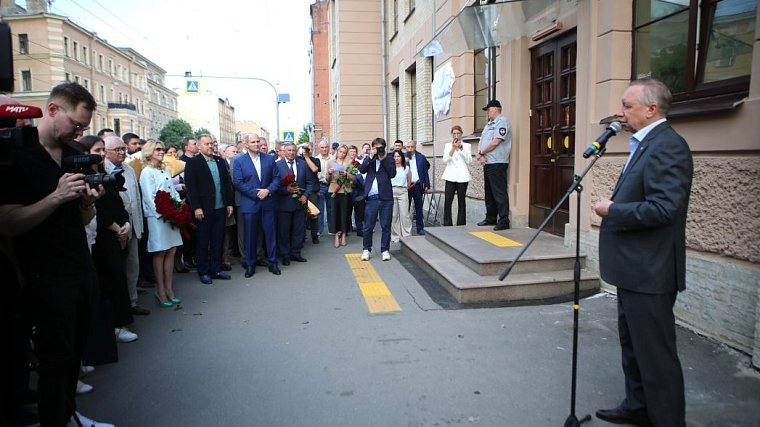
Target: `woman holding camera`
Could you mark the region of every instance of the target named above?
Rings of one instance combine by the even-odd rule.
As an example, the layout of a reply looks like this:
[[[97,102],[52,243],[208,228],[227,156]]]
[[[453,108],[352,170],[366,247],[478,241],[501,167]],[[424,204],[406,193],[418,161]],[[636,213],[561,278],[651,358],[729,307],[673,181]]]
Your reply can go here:
[[[118,189],[111,186],[106,186],[104,195],[95,201],[97,224],[95,242],[92,248],[92,256],[98,275],[101,298],[109,301],[112,305],[115,337],[118,342],[133,342],[139,337],[126,327],[133,322],[130,298],[128,289],[126,271],[126,250],[127,240],[131,231],[131,225],[128,221],[129,215],[124,206],[123,201],[118,193]],[[103,159],[100,163],[91,165],[94,173],[104,173],[105,145],[103,140],[96,136],[84,136],[78,142],[87,149],[90,154],[100,155]]]
[[[346,237],[351,225],[350,213],[351,193],[351,187],[352,183],[355,179],[355,174],[349,173],[346,168],[352,163],[347,157],[348,149],[347,145],[341,145],[336,149],[336,158],[327,162],[327,181],[329,185],[328,192],[333,194],[332,201],[333,222],[335,233],[334,248],[347,245]]]
[[[160,307],[170,307],[174,304],[179,304],[182,300],[175,296],[173,288],[173,273],[175,252],[177,247],[183,245],[180,231],[162,219],[156,210],[155,198],[158,191],[168,192],[174,200],[179,200],[179,196],[172,183],[171,175],[163,162],[165,151],[164,144],[160,141],[146,142],[142,149],[142,159],[144,166],[140,176],[140,185],[142,193],[144,214],[147,219],[149,238],[147,246],[147,251],[152,254],[152,262],[156,279],[156,288],[154,295]]]
[[[442,159],[445,165],[445,169],[442,176],[445,182],[444,211],[444,226],[449,226],[453,225],[452,218],[452,204],[456,192],[458,205],[457,226],[461,226],[466,225],[466,195],[468,184],[471,178],[469,169],[469,165],[472,161],[471,145],[462,141],[463,130],[460,126],[456,125],[451,128],[452,142],[445,144]]]

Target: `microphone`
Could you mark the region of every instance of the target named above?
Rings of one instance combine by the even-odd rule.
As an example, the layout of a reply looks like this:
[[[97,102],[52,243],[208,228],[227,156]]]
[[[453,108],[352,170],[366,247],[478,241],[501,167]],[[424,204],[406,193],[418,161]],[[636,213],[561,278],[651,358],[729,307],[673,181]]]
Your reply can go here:
[[[6,104],[0,106],[0,118],[9,119],[27,119],[38,118],[43,116],[42,110],[40,108],[32,106],[17,104]]]
[[[605,148],[608,141],[611,137],[616,135],[616,134],[623,129],[619,121],[612,121],[608,126],[602,135],[599,136],[586,150],[583,154],[583,158],[587,158],[601,151]]]

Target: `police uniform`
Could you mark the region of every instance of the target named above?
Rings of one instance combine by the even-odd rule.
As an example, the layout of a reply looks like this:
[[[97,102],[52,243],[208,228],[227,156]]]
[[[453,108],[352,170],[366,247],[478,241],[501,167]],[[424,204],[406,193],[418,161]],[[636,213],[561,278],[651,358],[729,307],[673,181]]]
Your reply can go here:
[[[502,139],[501,143],[493,150],[484,154],[486,161],[484,168],[484,181],[486,216],[484,223],[509,227],[509,202],[507,190],[508,169],[512,138],[510,123],[504,116],[500,115],[494,119],[489,121],[482,132],[477,151],[481,153],[490,143],[494,139]]]

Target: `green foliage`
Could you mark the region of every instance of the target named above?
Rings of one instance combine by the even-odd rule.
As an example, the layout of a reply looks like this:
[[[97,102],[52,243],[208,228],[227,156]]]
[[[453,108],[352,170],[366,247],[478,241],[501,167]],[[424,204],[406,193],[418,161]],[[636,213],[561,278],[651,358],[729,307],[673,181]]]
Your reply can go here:
[[[174,147],[181,150],[181,143],[182,139],[188,136],[193,136],[192,126],[182,118],[169,120],[160,133],[159,139],[165,143],[167,147]]]
[[[299,144],[310,141],[311,129],[311,124],[307,124],[303,126],[303,128],[299,134],[297,143]]]
[[[200,136],[201,135],[205,134],[210,135],[211,133],[212,132],[203,127],[202,127],[195,130],[194,133],[195,138],[198,139]]]

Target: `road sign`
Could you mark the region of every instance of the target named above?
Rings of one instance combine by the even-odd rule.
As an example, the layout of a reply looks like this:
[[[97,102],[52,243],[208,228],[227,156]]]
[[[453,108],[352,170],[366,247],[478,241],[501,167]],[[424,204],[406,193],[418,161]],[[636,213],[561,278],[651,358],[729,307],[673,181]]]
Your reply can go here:
[[[295,142],[295,131],[283,131],[282,134],[282,141],[285,142]]]
[[[200,81],[197,79],[188,79],[187,81],[186,79],[186,84],[185,93],[191,95],[195,95],[200,94]]]

